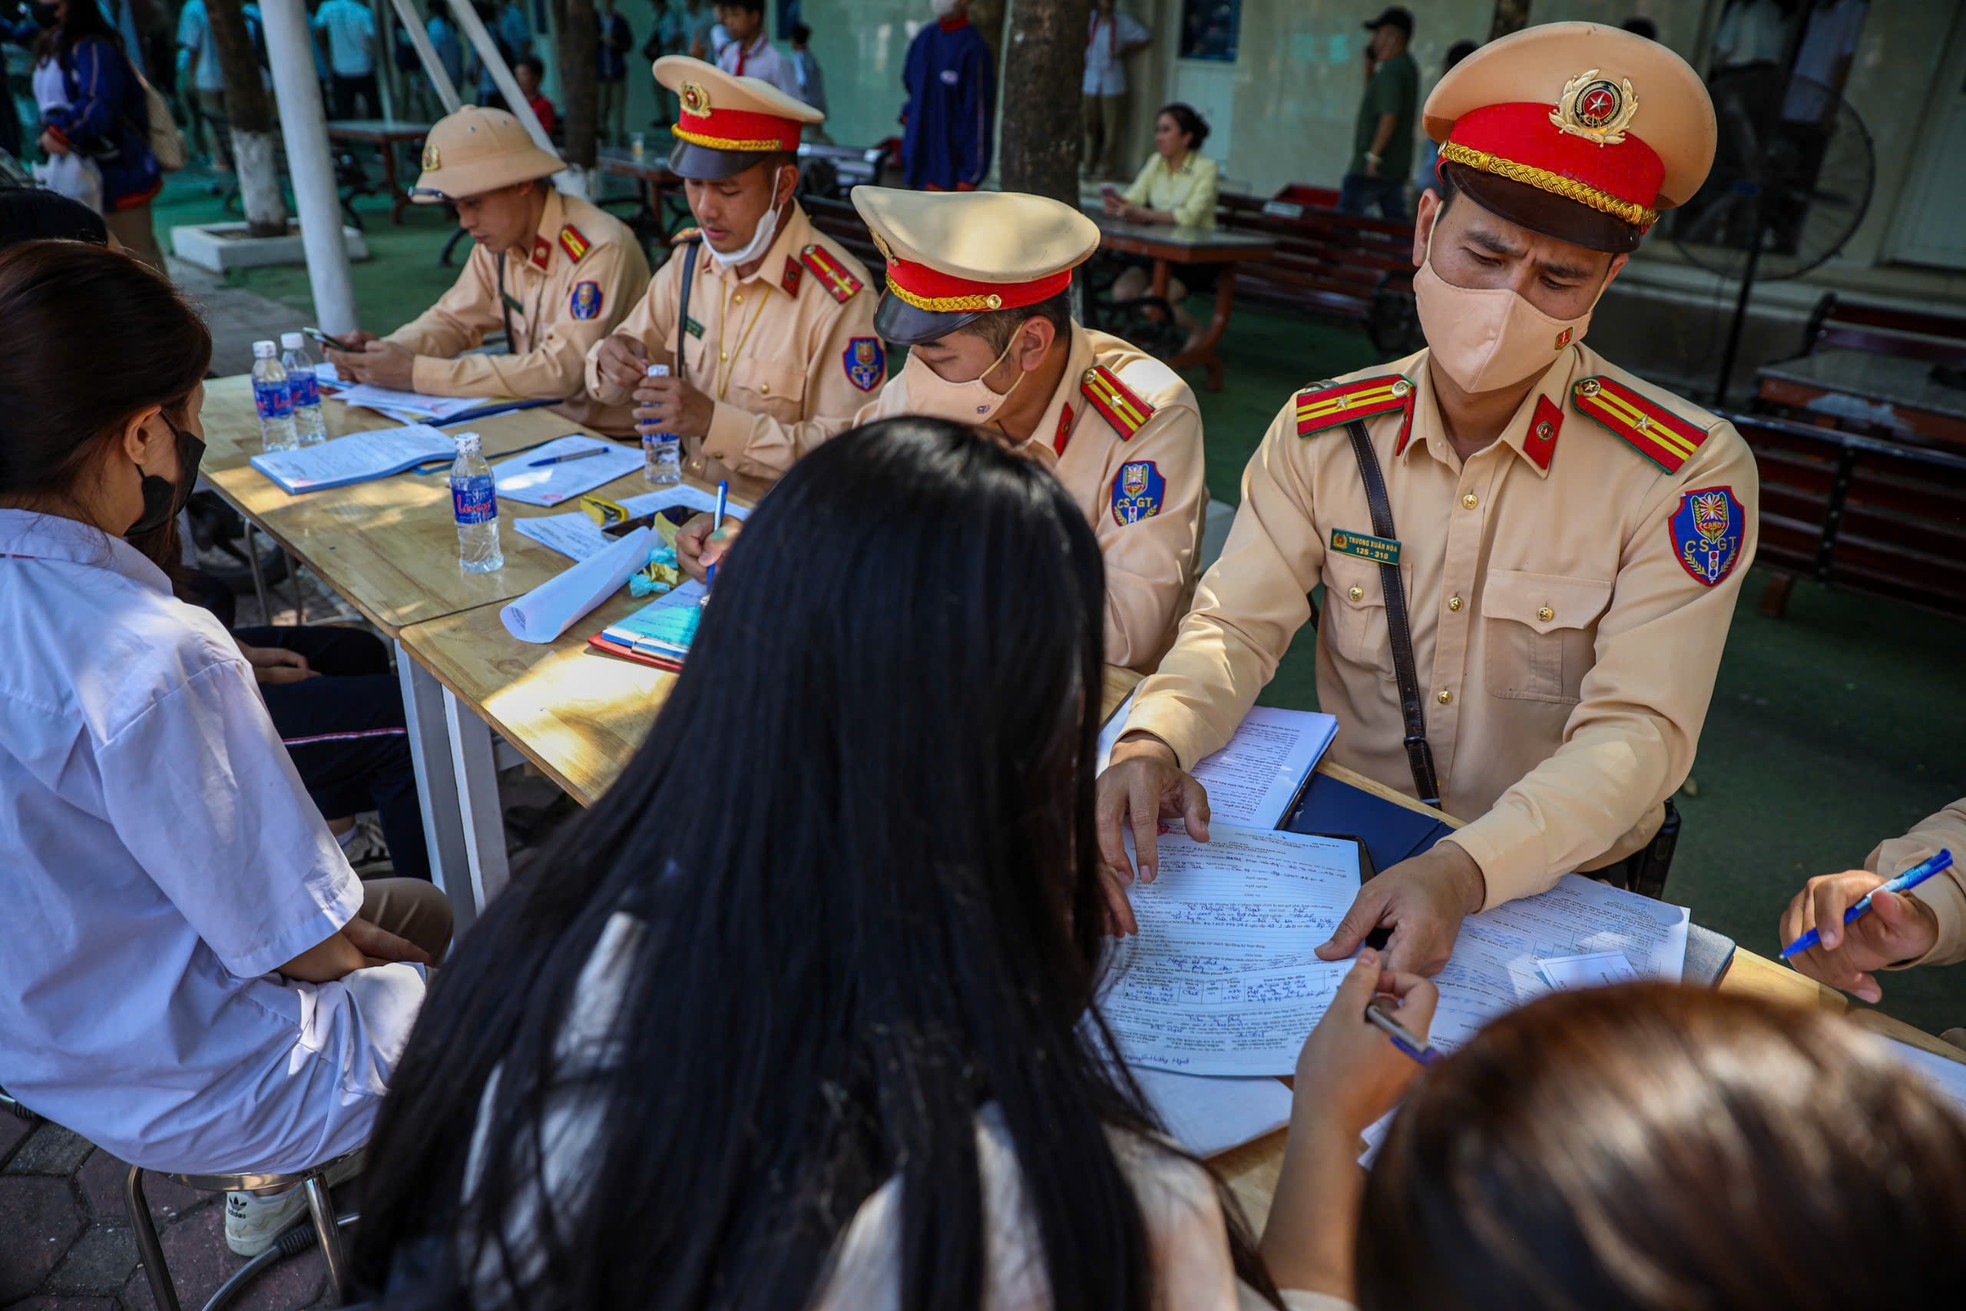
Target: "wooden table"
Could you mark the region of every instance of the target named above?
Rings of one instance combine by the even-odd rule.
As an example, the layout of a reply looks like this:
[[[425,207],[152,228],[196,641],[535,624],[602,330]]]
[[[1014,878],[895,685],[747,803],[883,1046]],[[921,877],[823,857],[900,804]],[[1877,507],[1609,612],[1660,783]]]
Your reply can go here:
[[[603,148],[597,152],[597,167],[601,172],[638,179],[644,186],[643,207],[665,239],[671,234],[663,211],[672,189],[680,186],[683,179],[669,168],[666,154],[647,153],[637,156],[630,149],[616,148]]]
[[[1235,283],[1235,263],[1267,261],[1275,251],[1275,242],[1267,237],[1249,233],[1126,222],[1113,218],[1097,208],[1086,209],[1101,231],[1101,249],[1153,260],[1152,294],[1165,299],[1172,279],[1172,265],[1224,265],[1217,279],[1214,316],[1198,341],[1167,361],[1176,370],[1199,364],[1206,367],[1206,389],[1221,391],[1224,365],[1217,351],[1232,311]]]
[[[386,188],[390,196],[392,225],[401,225],[403,212],[410,202],[406,188],[400,184],[394,148],[399,144],[420,144],[433,126],[428,123],[372,119],[327,121],[326,127],[329,139],[371,144],[377,147],[383,161]]]
[[[1756,375],[1759,399],[1841,422],[1838,426],[1858,425],[1966,447],[1966,389],[1943,386],[1931,378],[1932,361],[1832,347],[1798,358],[1766,365]]]

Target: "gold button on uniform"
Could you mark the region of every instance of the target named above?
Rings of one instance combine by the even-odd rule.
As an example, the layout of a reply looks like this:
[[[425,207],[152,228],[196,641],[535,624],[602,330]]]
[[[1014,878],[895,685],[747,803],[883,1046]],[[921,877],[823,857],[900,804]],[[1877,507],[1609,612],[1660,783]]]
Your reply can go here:
[[[1446,705],[1451,704],[1453,697],[1452,691],[1443,689],[1437,695],[1437,701],[1442,705]]]
[[[1449,598],[1447,604],[1450,611],[1458,612],[1463,608],[1464,602],[1460,596],[1456,595]]]
[[[1551,607],[1543,606],[1537,612],[1537,616],[1540,621],[1548,622],[1554,619],[1554,612]]]
[[[1478,497],[1471,492],[1466,494],[1461,498],[1461,502],[1464,507],[1471,510],[1476,508],[1478,504]]]
[[[760,384],[759,390],[761,395],[769,395],[770,389],[768,384]]]
[[[720,351],[719,356],[720,361],[728,361],[728,351]]]
[[[1362,600],[1364,593],[1364,589],[1360,586],[1353,585],[1349,590],[1348,594],[1350,599],[1355,602]]]
[[[741,293],[737,293],[733,298],[735,304],[740,305],[744,304],[744,295]]]

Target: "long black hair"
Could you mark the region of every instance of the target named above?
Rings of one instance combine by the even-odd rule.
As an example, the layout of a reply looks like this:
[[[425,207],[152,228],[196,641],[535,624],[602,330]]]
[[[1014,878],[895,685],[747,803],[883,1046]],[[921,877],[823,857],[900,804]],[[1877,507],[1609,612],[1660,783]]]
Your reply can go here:
[[[1103,920],[1091,802],[1102,671],[1103,566],[1084,517],[1049,473],[946,421],[906,418],[849,431],[800,462],[759,507],[722,570],[688,662],[644,745],[614,787],[493,905],[445,969],[400,1064],[374,1140],[358,1274],[372,1292],[393,1281],[391,1307],[805,1307],[830,1277],[829,1254],[862,1203],[891,1177],[902,1181],[894,1232],[903,1305],[953,1310],[980,1306],[988,1270],[975,1117],[993,1103],[1011,1139],[1056,1306],[1147,1309],[1153,1300],[1143,1216],[1104,1130],[1152,1132],[1135,1088],[1103,1064],[1080,1022],[1092,995]],[[607,1058],[575,1075],[593,1150],[575,1155],[549,1128],[570,1082],[563,1046],[577,980],[611,919],[624,910],[648,926],[641,947],[611,971],[619,1006],[600,1041]],[[584,1205],[559,1205],[543,1174],[576,1170]],[[1239,1226],[1232,1237],[1244,1273],[1267,1288]]]
[[[96,0],[67,0],[65,14],[41,34],[33,51],[38,60],[64,56],[83,40],[96,39],[107,41],[119,51],[125,50],[122,36],[110,22]],[[54,9],[54,4],[48,3],[43,8]]]

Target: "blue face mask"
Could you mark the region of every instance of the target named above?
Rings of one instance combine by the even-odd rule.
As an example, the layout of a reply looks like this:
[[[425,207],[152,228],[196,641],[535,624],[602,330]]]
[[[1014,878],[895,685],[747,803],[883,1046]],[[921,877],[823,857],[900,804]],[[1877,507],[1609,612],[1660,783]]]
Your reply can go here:
[[[165,419],[176,440],[176,452],[179,468],[177,478],[174,482],[140,470],[143,508],[140,518],[126,530],[125,537],[136,537],[156,531],[176,516],[188,501],[196,482],[198,470],[206,444],[196,436],[175,426]]]

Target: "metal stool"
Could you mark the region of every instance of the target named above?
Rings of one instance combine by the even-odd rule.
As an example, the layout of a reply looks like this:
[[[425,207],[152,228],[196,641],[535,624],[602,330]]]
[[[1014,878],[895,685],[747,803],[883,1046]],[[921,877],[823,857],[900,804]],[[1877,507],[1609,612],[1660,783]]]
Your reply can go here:
[[[349,1153],[298,1172],[282,1174],[258,1173],[203,1175],[162,1172],[165,1177],[195,1190],[222,1192],[238,1191],[261,1195],[296,1186],[304,1187],[313,1226],[297,1227],[282,1235],[273,1245],[240,1268],[205,1302],[204,1311],[216,1311],[230,1302],[267,1266],[319,1243],[333,1299],[337,1305],[345,1298],[346,1259],[341,1244],[339,1228],[355,1223],[359,1216],[353,1213],[337,1217],[332,1208],[326,1175],[358,1153]],[[126,1182],[125,1201],[158,1311],[181,1311],[144,1193],[141,1167],[131,1166]]]

